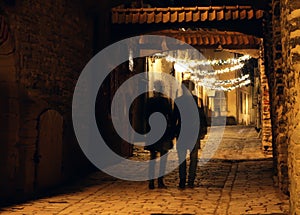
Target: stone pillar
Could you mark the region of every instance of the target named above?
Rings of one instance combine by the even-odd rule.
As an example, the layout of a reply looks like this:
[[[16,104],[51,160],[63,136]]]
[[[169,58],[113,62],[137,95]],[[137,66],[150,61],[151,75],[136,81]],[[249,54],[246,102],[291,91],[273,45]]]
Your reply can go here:
[[[261,55],[259,60],[260,80],[260,90],[261,96],[260,100],[261,103],[260,108],[261,126],[262,132],[261,130],[262,144],[262,150],[267,153],[272,151],[272,131],[271,127],[270,108],[270,104],[269,87],[268,80],[265,71],[265,66],[263,60],[263,46],[261,49]]]
[[[283,107],[283,111],[285,116],[283,120],[287,122],[286,129],[282,131],[283,134],[288,146],[288,172],[289,178],[290,206],[290,214],[300,214],[300,137],[300,119],[299,115],[300,103],[300,73],[300,1],[285,0],[281,0],[281,23],[283,55],[283,70],[284,82],[285,87],[283,91],[285,100],[285,103]]]
[[[287,147],[286,134],[288,126],[285,117],[284,104],[286,103],[286,99],[284,95],[284,85],[283,68],[282,70],[283,62],[282,53],[281,34],[280,11],[280,0],[273,0],[272,9],[273,16],[272,17],[272,26],[273,24],[272,33],[272,47],[273,69],[273,73],[271,78],[273,81],[273,88],[272,92],[273,96],[273,109],[274,117],[273,121],[274,127],[274,139],[276,147],[277,156],[277,167],[279,187],[284,193],[288,193],[288,182],[287,159]]]
[[[270,91],[271,116],[272,130],[272,142],[273,148],[274,166],[276,167],[275,172],[277,176],[279,188],[285,193],[288,193],[288,182],[287,159],[287,152],[286,133],[288,128],[287,123],[285,119],[284,105],[287,101],[284,95],[284,90],[283,65],[282,54],[281,35],[280,12],[280,0],[273,0],[272,4],[270,9],[271,13],[267,15],[265,30],[266,30],[264,45],[265,47],[265,53],[266,73],[268,80]]]

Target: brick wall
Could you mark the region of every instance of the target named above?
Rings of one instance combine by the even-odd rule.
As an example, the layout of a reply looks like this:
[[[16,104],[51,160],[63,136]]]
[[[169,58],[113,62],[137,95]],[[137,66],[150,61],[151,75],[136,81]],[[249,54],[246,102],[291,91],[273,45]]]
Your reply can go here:
[[[0,167],[0,196],[11,196],[18,194],[31,193],[33,188],[35,169],[34,157],[37,143],[39,117],[41,113],[47,109],[57,110],[63,117],[64,122],[63,139],[63,180],[73,176],[89,164],[81,152],[73,133],[71,118],[71,105],[73,92],[78,76],[93,54],[94,34],[94,17],[86,11],[83,1],[56,0],[52,1],[36,0],[25,0],[17,1],[14,5],[4,6],[3,11],[11,33],[12,45],[3,48],[5,44],[1,46],[0,52],[0,80],[1,95],[5,95],[2,108],[6,108],[1,113],[1,126],[6,128],[0,135],[11,134],[2,139],[6,145],[2,144],[0,152],[9,152],[1,157],[1,163],[5,163],[6,168]],[[1,55],[2,52],[14,53]]]
[[[282,131],[285,135],[288,148],[288,172],[290,180],[289,190],[290,194],[290,198],[291,214],[300,214],[300,185],[299,187],[300,179],[300,127],[300,116],[299,118],[300,97],[299,80],[300,64],[300,1],[281,0],[281,25],[283,52],[283,74],[285,87],[284,92],[285,103],[283,109],[285,117],[284,120],[288,123],[285,130]]]

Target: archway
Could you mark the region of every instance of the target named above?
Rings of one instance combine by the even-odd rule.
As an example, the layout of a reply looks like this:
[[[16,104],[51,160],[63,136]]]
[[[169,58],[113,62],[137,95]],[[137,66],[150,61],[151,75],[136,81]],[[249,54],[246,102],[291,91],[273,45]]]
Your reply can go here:
[[[153,31],[162,31],[166,29],[192,28],[196,28],[200,26],[203,28],[214,28],[225,31],[232,30],[254,35],[258,36],[263,39],[263,45],[261,49],[261,60],[260,65],[264,71],[261,78],[263,82],[262,93],[264,101],[268,103],[264,109],[264,116],[267,123],[268,134],[263,137],[269,141],[272,139],[272,144],[274,159],[274,171],[278,180],[280,189],[285,193],[289,193],[288,158],[288,138],[287,136],[289,123],[285,122],[283,114],[289,112],[285,104],[289,103],[283,96],[287,94],[292,97],[293,89],[288,92],[284,88],[292,88],[294,84],[293,78],[284,77],[282,49],[290,47],[294,49],[294,58],[290,57],[290,52],[286,49],[286,60],[296,60],[297,53],[296,48],[298,38],[296,30],[291,37],[288,32],[281,33],[283,24],[287,26],[291,27],[290,31],[297,29],[297,23],[296,19],[298,6],[297,4],[290,8],[287,2],[281,4],[287,7],[280,11],[280,0],[273,0],[270,12],[264,8],[263,14],[259,17],[259,12],[255,13],[256,18],[262,22],[253,22],[250,26],[240,21],[250,16],[244,16],[240,10],[248,10],[242,7],[231,8],[234,23],[223,21],[222,9],[226,7],[225,13],[231,10],[225,6],[220,8],[211,7],[206,11],[202,8],[187,8],[183,7],[179,8],[146,8],[142,9],[136,8],[122,8],[112,9],[113,17],[113,33],[119,31],[122,36],[130,36],[125,31],[125,26],[132,29],[132,35],[148,33],[149,29]],[[290,17],[295,21],[292,27],[286,23],[280,22],[286,19],[289,10],[295,11]],[[184,38],[184,41],[193,41],[194,37]],[[297,127],[297,120],[293,119],[294,126]],[[292,44],[287,45],[287,41],[292,40]],[[287,11],[284,15],[280,15],[282,11]],[[198,12],[203,16],[194,15]],[[287,86],[285,80],[291,83]],[[270,119],[272,119],[272,130],[271,128]],[[193,23],[195,16],[197,21]],[[295,165],[291,163],[290,166],[294,167]],[[211,21],[217,19],[216,23]],[[289,69],[293,71],[295,67]],[[230,23],[231,26],[225,25]],[[203,22],[200,21],[203,17]],[[270,149],[270,146],[266,147]]]

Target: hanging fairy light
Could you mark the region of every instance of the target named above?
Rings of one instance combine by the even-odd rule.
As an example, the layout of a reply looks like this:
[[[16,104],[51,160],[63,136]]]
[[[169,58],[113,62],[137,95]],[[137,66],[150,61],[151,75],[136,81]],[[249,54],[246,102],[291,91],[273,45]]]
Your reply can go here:
[[[222,69],[216,70],[192,70],[194,74],[195,73],[203,76],[212,76],[220,74],[222,74],[230,72],[236,71],[244,67],[244,63],[240,63],[240,64],[230,67]]]
[[[129,51],[129,69],[132,73],[133,71],[134,65],[133,56],[133,52],[131,48]]]
[[[212,76],[225,73],[236,71],[244,67],[246,61],[252,58],[250,55],[245,55],[238,58],[229,58],[225,60],[216,59],[212,60],[195,60],[184,58],[178,56],[174,57],[173,56],[169,54],[165,54],[165,57],[168,62],[173,62],[178,65],[180,65],[185,68],[187,72],[194,73],[204,76]],[[226,65],[230,65],[232,66],[226,68],[220,69],[204,69],[203,67],[216,66],[223,66]],[[203,69],[198,69],[195,67],[202,67],[202,68]]]
[[[174,69],[178,72],[183,72],[181,73],[185,72],[194,73],[194,71],[189,67],[185,64],[177,63],[174,64]]]
[[[241,57],[237,58],[231,58],[224,60],[217,59],[211,60],[194,60],[188,59],[176,58],[170,55],[167,55],[166,58],[167,61],[172,62],[176,62],[181,64],[185,64],[189,66],[191,68],[193,68],[197,66],[214,66],[233,65],[239,65],[243,62],[247,61],[247,60],[251,59],[251,56],[249,55],[245,55]]]
[[[196,83],[200,86],[204,86],[203,87],[213,90],[222,91],[231,91],[237,88],[239,88],[247,85],[251,83],[251,80],[246,80],[236,85],[227,87],[222,86],[218,86],[206,84],[203,82],[199,83],[199,82]]]
[[[244,67],[244,63],[239,63],[241,64],[230,67],[222,69],[216,70],[198,70],[190,68],[187,64],[186,64],[175,62],[174,67],[176,71],[181,72],[188,72],[194,74],[196,74],[202,76],[214,76],[220,74],[222,74],[230,72],[236,71]]]
[[[202,86],[209,89],[214,90],[226,91],[230,91],[240,87],[245,86],[251,83],[251,81],[248,74],[241,77],[233,79],[227,80],[217,80],[214,78],[206,78],[200,79],[200,78],[195,76],[191,76],[191,80],[195,82],[197,85]],[[230,85],[232,86],[227,86]]]
[[[231,85],[239,83],[246,80],[249,80],[249,76],[250,78],[249,74],[248,74],[244,75],[244,76],[233,79],[225,80],[219,80],[215,81],[215,85]]]
[[[190,78],[196,84],[212,90],[229,91],[245,86],[251,83],[250,76],[249,74],[244,75],[244,76],[233,79],[225,80],[218,80],[214,77],[219,74],[227,73],[239,70],[243,68],[245,64],[251,57],[250,55],[245,55],[241,57],[237,58],[231,58],[224,60],[193,60],[189,59],[184,55],[181,54],[181,57],[175,53],[176,58],[168,54],[162,54],[156,57],[164,57],[169,62],[174,62],[174,67],[176,71],[184,73],[188,73],[191,75]],[[232,65],[228,67],[221,69],[204,69],[205,67],[216,66],[223,66],[225,65]],[[197,69],[200,67],[203,69]]]

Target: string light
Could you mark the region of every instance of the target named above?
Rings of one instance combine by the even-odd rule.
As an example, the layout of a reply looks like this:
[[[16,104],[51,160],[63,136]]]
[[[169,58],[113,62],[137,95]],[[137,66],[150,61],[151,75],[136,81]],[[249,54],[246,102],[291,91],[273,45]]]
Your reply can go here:
[[[231,91],[237,88],[239,88],[247,85],[251,83],[251,80],[246,80],[236,85],[228,87],[220,86],[216,86],[208,84],[202,83],[204,82],[200,83],[198,82],[195,84],[197,84],[204,87],[212,90],[223,91]]]
[[[203,76],[212,76],[220,74],[222,74],[230,72],[236,71],[244,67],[244,63],[240,63],[240,64],[230,67],[222,69],[216,70],[192,70],[194,74],[195,73],[196,73]]]
[[[177,71],[180,72],[187,72],[195,74],[202,76],[214,76],[220,74],[222,74],[239,70],[239,69],[243,68],[244,64],[242,63],[239,64],[234,66],[222,69],[216,70],[199,70],[191,69],[187,64],[175,63],[174,65],[175,69],[178,68]]]
[[[246,61],[252,58],[251,57],[250,55],[245,55],[241,57],[237,58],[231,58],[224,60],[195,60],[179,58],[178,57],[176,58],[170,55],[160,55],[160,57],[164,56],[168,62],[175,62],[175,65],[180,65],[181,68],[186,68],[186,71],[192,73],[196,73],[203,76],[213,76],[218,74],[222,74],[230,72],[236,71],[244,67]],[[198,69],[195,67],[204,67],[215,66],[217,65],[218,66],[231,65],[233,66],[222,69],[211,70],[203,69]]]
[[[241,57],[237,58],[231,58],[224,60],[195,60],[180,58],[176,58],[170,55],[161,55],[156,57],[162,58],[165,57],[168,62],[175,62],[174,67],[178,72],[189,73],[191,74],[191,80],[195,82],[196,84],[212,90],[225,91],[230,91],[240,87],[245,86],[251,83],[249,74],[243,76],[238,78],[227,80],[218,80],[212,76],[220,74],[231,72],[239,70],[243,68],[247,60],[251,59],[251,55],[245,55]],[[225,65],[230,65],[232,66],[222,69],[211,70],[205,69],[197,69],[200,67],[219,66],[223,66]]]
[[[132,49],[130,49],[129,54],[129,69],[132,73],[133,72],[134,64],[133,57],[133,53]]]
[[[245,55],[241,57],[237,58],[230,58],[226,60],[216,60],[218,59],[212,60],[196,60],[177,58],[173,57],[169,55],[167,57],[166,55],[166,60],[170,62],[174,62],[187,65],[191,68],[193,68],[199,66],[213,66],[232,65],[238,65],[252,58],[251,57],[250,55]]]
[[[217,85],[231,85],[239,83],[246,80],[249,80],[249,74],[247,74],[243,76],[238,78],[226,80],[216,80],[215,83]]]
[[[214,78],[207,78],[201,79],[197,77],[193,76],[191,76],[191,78],[197,85],[202,86],[209,89],[213,90],[226,91],[230,91],[240,87],[245,86],[251,83],[251,79],[250,81],[249,76],[248,74],[238,78],[227,80],[217,80]],[[233,86],[228,86],[228,85],[232,85]]]

